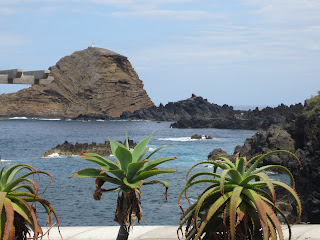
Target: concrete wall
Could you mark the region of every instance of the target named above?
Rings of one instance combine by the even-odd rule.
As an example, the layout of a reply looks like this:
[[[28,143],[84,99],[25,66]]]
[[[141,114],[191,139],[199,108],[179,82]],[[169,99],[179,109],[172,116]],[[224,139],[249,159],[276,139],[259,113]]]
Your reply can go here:
[[[54,76],[50,76],[50,70],[46,70],[30,71],[23,72],[23,69],[13,69],[9,70],[1,70],[0,73],[0,84],[31,84],[29,85],[38,84],[49,84],[54,80]]]

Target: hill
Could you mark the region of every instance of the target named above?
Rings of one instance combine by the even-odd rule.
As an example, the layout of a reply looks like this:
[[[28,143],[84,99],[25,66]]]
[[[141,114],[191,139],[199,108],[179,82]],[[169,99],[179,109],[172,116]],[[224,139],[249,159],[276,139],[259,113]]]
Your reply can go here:
[[[31,87],[15,93],[5,94],[0,95],[0,117],[17,117],[21,116],[30,117],[59,118],[73,118],[81,114],[100,114],[117,117],[124,111],[133,111],[150,107],[154,105],[144,89],[142,82],[126,57],[108,50],[100,48],[89,47],[88,49],[76,52],[59,60],[55,66],[50,67],[51,75],[56,79],[48,85],[34,85]]]

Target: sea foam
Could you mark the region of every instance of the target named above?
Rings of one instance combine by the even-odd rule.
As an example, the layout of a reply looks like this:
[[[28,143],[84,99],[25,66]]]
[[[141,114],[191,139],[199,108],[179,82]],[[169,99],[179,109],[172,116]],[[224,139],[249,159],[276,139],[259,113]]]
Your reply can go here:
[[[12,118],[8,118],[11,120],[27,120],[27,117],[14,117]]]
[[[172,138],[168,137],[170,138],[160,138],[157,140],[166,141],[179,141],[183,142],[190,141],[195,141],[198,139],[191,139],[191,137],[176,137],[178,138],[170,137]]]
[[[49,155],[45,157],[42,158],[60,158],[64,157],[62,156],[58,153],[54,153]]]

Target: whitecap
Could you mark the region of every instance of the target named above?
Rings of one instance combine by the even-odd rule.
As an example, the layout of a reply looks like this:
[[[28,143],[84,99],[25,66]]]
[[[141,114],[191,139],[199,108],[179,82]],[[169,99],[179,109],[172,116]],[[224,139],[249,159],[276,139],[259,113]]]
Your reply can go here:
[[[45,121],[60,121],[62,119],[38,119],[36,120]]]
[[[183,142],[188,141],[196,141],[199,139],[191,139],[191,137],[178,137],[176,138],[160,138],[157,140],[166,141],[179,141]]]
[[[79,155],[61,155],[58,153],[53,153],[45,157],[40,157],[43,158],[64,158],[75,157],[79,157]]]
[[[14,117],[12,118],[8,118],[11,120],[27,120],[27,117]]]
[[[149,150],[147,151],[152,152],[156,150],[156,148],[150,147],[149,147]]]
[[[62,156],[58,153],[53,153],[49,155],[45,157],[42,158],[62,158]]]

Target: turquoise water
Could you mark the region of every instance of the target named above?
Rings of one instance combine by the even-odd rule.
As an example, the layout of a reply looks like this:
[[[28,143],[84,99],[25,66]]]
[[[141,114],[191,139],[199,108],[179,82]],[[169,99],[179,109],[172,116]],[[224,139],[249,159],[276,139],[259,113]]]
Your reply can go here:
[[[48,171],[55,179],[48,189],[42,196],[50,201],[57,212],[62,226],[93,226],[118,225],[113,220],[117,197],[117,193],[103,194],[101,201],[95,201],[92,197],[95,187],[94,179],[67,178],[78,170],[89,167],[97,167],[93,164],[85,161],[78,156],[70,157],[56,157],[40,158],[44,152],[67,140],[72,143],[81,143],[90,142],[102,143],[109,138],[124,141],[126,132],[130,139],[138,142],[154,131],[149,147],[154,149],[160,146],[169,145],[174,147],[163,149],[156,157],[177,157],[179,159],[163,164],[163,168],[169,167],[179,170],[173,174],[160,175],[155,179],[166,180],[170,184],[167,202],[164,198],[165,188],[161,185],[142,186],[142,200],[143,216],[149,225],[178,225],[181,212],[177,203],[178,196],[186,182],[185,175],[190,166],[199,161],[207,159],[207,155],[215,148],[220,148],[232,154],[236,145],[242,145],[246,139],[252,136],[256,132],[249,130],[196,129],[170,129],[170,122],[124,121],[91,121],[87,122],[77,121],[22,120],[15,120],[0,120],[0,154],[3,159],[10,160],[1,164],[27,163],[33,165],[37,170]],[[193,134],[208,135],[212,136],[213,140],[191,140],[190,138]],[[50,179],[43,176],[40,182],[41,191]],[[199,189],[190,190],[191,201],[196,199]],[[40,210],[39,215],[43,225],[46,220]],[[211,171],[212,169],[201,166],[196,171],[204,170]]]

